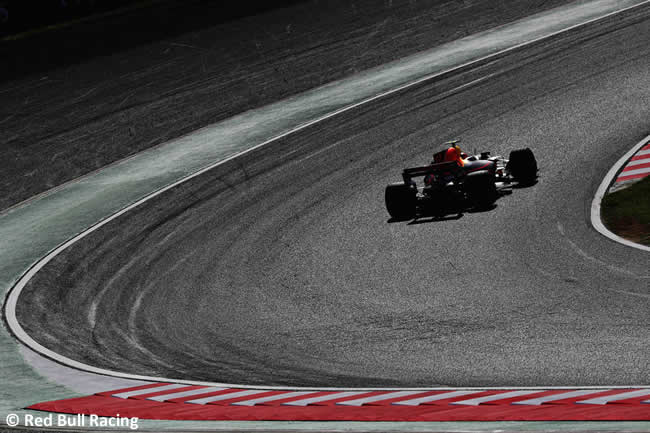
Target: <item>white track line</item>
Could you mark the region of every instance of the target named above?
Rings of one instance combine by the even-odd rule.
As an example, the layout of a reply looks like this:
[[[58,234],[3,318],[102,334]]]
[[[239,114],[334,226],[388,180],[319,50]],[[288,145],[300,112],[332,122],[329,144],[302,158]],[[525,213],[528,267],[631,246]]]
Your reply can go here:
[[[555,394],[516,402],[512,403],[515,405],[540,405],[549,402],[571,398],[576,397],[581,397],[587,395],[599,393],[609,391],[608,389],[594,389],[590,390],[579,390],[562,393]]]
[[[488,396],[478,397],[473,399],[467,400],[463,400],[450,403],[453,405],[464,405],[477,406],[483,403],[511,398],[516,397],[523,396],[536,393],[543,392],[542,390],[529,390],[521,391],[517,390],[519,391],[515,391],[492,395]]]
[[[215,396],[211,396],[193,400],[187,401],[183,403],[202,404],[206,404],[211,402],[227,400],[253,395],[264,393],[269,391],[267,390],[245,390],[238,392],[223,394]]]
[[[634,160],[629,162],[626,166],[627,167],[633,166],[650,163],[650,154],[643,159]]]
[[[233,403],[233,405],[249,406],[253,406],[257,404],[264,403],[277,400],[286,399],[295,397],[299,397],[316,393],[316,391],[299,391],[295,392],[289,392],[255,399],[249,400]]]
[[[164,391],[187,387],[187,384],[170,384],[167,385],[131,391],[115,394],[111,395],[114,397],[126,399],[133,396],[149,394]]]
[[[615,234],[605,227],[601,219],[601,202],[610,185],[615,179],[620,170],[627,162],[633,156],[644,146],[650,142],[650,135],[638,143],[617,161],[611,168],[603,180],[598,189],[592,202],[591,209],[591,223],[598,232],[612,240],[627,246],[645,251],[650,251],[650,247],[634,243]]]
[[[421,393],[421,391],[398,391],[384,394],[367,397],[353,400],[349,400],[341,402],[336,403],[337,405],[354,406],[362,406],[363,404],[381,401],[390,399],[394,398],[410,396],[412,395]]]
[[[466,395],[469,395],[482,392],[481,390],[467,390],[463,391],[455,391],[443,393],[435,395],[422,397],[404,401],[396,402],[392,404],[399,405],[416,406],[420,404],[425,403],[447,399],[453,398]]]
[[[646,155],[650,156],[650,150],[643,150],[639,152],[634,156],[644,156]]]
[[[310,404],[318,403],[332,400],[342,398],[350,397],[358,395],[367,394],[367,391],[352,391],[350,392],[340,392],[322,396],[309,398],[290,402],[283,403],[283,405],[296,406],[306,406]]]
[[[650,167],[646,168],[643,168],[631,170],[626,170],[621,172],[619,176],[623,177],[626,176],[641,174],[650,172]]]
[[[148,400],[157,401],[162,402],[168,400],[196,395],[222,391],[226,390],[228,388],[207,387],[186,391],[177,392],[173,393],[160,395],[146,398]]]
[[[650,390],[647,389],[643,390],[639,390],[627,392],[590,399],[576,402],[578,404],[592,404],[603,405],[611,402],[643,396],[650,395]]]
[[[464,63],[440,72],[434,73],[340,109],[308,122],[250,148],[210,165],[167,186],[157,190],[84,230],[76,236],[58,246],[31,267],[17,282],[9,292],[5,305],[5,317],[10,330],[20,342],[41,355],[68,367],[101,375],[155,382],[172,382],[171,379],[132,374],[95,367],[66,357],[43,346],[34,340],[22,327],[16,317],[17,300],[21,292],[34,275],[62,251],[115,219],[157,196],[212,169],[273,142],[318,123],[359,107],[444,75],[516,50],[535,43],[643,6],[649,4],[650,0],[646,0],[635,4],[550,33]],[[342,390],[347,388],[334,387],[322,388],[273,386],[257,387],[246,385],[230,384],[188,380],[181,382],[190,385],[202,385],[231,388],[279,390]],[[450,389],[449,388],[374,388],[356,389],[373,391],[384,390],[421,390]],[[574,389],[578,387],[524,387],[519,389]],[[518,387],[503,387],[481,388],[485,390],[490,389],[510,389]],[[633,388],[643,388],[647,386],[641,385]],[[621,386],[617,388],[629,388],[632,386]],[[601,203],[598,199],[598,210]]]

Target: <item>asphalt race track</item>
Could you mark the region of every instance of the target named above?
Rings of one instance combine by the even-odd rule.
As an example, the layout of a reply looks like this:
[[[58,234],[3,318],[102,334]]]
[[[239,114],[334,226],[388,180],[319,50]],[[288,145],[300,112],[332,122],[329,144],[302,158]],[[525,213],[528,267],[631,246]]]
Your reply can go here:
[[[21,325],[40,343],[68,357],[104,368],[170,378],[266,385],[325,386],[467,386],[638,385],[650,383],[650,275],[648,254],[606,240],[590,226],[589,211],[594,192],[612,163],[650,131],[650,18],[646,7],[517,52],[450,77],[412,89],[316,125],[224,165],[149,202],[84,239],[51,262],[21,294],[17,312]],[[441,142],[462,137],[463,147],[501,154],[529,145],[535,152],[541,169],[538,184],[502,197],[491,211],[464,214],[456,219],[389,223],[383,201],[384,185],[398,179],[402,167],[426,163]]]
[[[173,10],[153,8],[109,19],[101,28],[91,24],[77,28],[71,33],[44,34],[39,38],[4,44],[0,40],[0,99],[1,148],[4,156],[0,161],[0,211],[42,192],[119,160],[219,121],[409,55],[537,13],[567,4],[571,0],[504,0],[496,3],[489,0],[452,0],[429,2],[398,0],[379,3],[375,0],[329,0],[325,3],[294,1],[294,6],[217,25],[224,15],[218,12],[225,4],[195,0],[179,15],[172,12],[188,2],[164,0]],[[30,63],[55,65],[60,63],[66,66],[37,73]],[[176,26],[164,26],[165,15],[179,21]],[[151,27],[142,33],[142,19],[148,14]],[[87,58],[77,64],[73,58],[85,50]],[[156,42],[142,45],[143,40],[152,36]],[[116,46],[127,44],[118,52],[108,55]],[[120,29],[119,39],[109,29]]]

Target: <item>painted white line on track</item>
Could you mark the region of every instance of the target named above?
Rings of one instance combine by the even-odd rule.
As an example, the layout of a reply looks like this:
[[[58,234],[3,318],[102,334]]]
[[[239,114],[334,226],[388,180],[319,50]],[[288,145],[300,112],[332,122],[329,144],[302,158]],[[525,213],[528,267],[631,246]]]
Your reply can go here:
[[[310,404],[319,403],[333,400],[342,398],[351,397],[369,393],[366,391],[352,391],[348,392],[340,392],[322,396],[309,398],[290,402],[284,403],[282,405],[297,406],[306,406]]]
[[[233,405],[249,406],[253,406],[257,404],[265,403],[278,400],[304,396],[313,394],[317,391],[299,391],[295,392],[291,392],[285,393],[249,400],[233,403]]]
[[[539,405],[550,402],[560,400],[600,393],[605,392],[610,390],[606,389],[594,389],[592,390],[579,390],[545,396],[512,403],[512,404],[517,405]]]
[[[620,176],[628,176],[646,173],[650,172],[650,167],[646,168],[644,168],[629,170],[625,170],[620,173]]]
[[[200,404],[205,404],[213,402],[220,401],[228,400],[242,397],[254,395],[264,393],[269,391],[265,390],[245,390],[242,391],[206,397],[198,399],[186,401],[185,403]]]
[[[638,143],[624,155],[614,164],[606,175],[599,187],[592,202],[591,209],[591,223],[598,232],[614,241],[630,247],[650,252],[650,247],[635,243],[619,236],[607,229],[601,219],[601,202],[609,187],[621,169],[627,162],[634,155],[644,146],[650,142],[650,135]]]
[[[474,394],[482,392],[481,390],[467,390],[463,391],[453,391],[434,395],[422,397],[404,401],[396,402],[392,404],[399,405],[416,406],[420,404],[447,399],[468,395]]]
[[[650,156],[650,150],[643,150],[639,152],[635,155],[638,156],[646,156],[646,155]]]
[[[47,348],[35,341],[22,327],[16,318],[16,307],[20,293],[37,272],[61,252],[98,229],[144,203],[181,184],[219,166],[294,133],[343,113],[444,75],[516,50],[552,37],[648,4],[650,0],[646,0],[624,8],[610,12],[544,35],[511,46],[439,72],[433,73],[339,109],[293,128],[272,138],[203,168],[147,195],[84,230],[48,253],[23,274],[9,292],[5,305],[5,318],[10,329],[19,341],[36,352],[59,363],[72,368],[102,375],[137,380],[156,382],[172,382],[167,378],[153,377],[103,369],[70,359]],[[201,385],[231,388],[278,390],[342,390],[346,388],[337,387],[323,388],[272,386],[262,387],[258,386],[240,385],[188,380],[181,382],[187,385]],[[424,390],[429,391],[437,389],[443,390],[450,388],[441,387],[439,388],[365,388],[370,391],[381,390]],[[572,389],[576,386],[567,387],[517,387],[521,389]],[[512,389],[514,386],[480,388],[483,390],[496,389]],[[630,386],[610,387],[613,388],[630,388]],[[642,384],[633,388],[645,388]],[[264,391],[249,391],[253,394]],[[365,390],[362,387],[355,390]],[[477,389],[469,387],[464,389]],[[598,211],[600,208],[598,199]]]
[[[188,386],[184,384],[170,384],[167,385],[156,387],[147,388],[138,390],[130,391],[111,395],[114,397],[126,399],[127,398],[135,396],[149,394],[157,392],[171,390],[186,387]]]
[[[650,390],[644,389],[646,390],[639,390],[621,393],[619,394],[605,396],[576,402],[578,404],[591,404],[604,405],[608,403],[622,400],[650,395]]]
[[[453,405],[464,405],[477,406],[484,403],[506,399],[516,397],[532,394],[536,393],[543,392],[543,390],[527,390],[521,391],[517,391],[507,392],[505,393],[487,396],[479,397],[473,399],[467,400],[463,400],[451,403]]]
[[[386,393],[386,394],[371,396],[369,397],[345,401],[336,403],[337,405],[354,406],[362,406],[363,404],[375,402],[396,398],[409,396],[421,393],[420,391],[397,391],[399,392]]]
[[[167,394],[160,395],[146,398],[148,400],[163,402],[164,401],[178,398],[187,397],[200,394],[205,394],[215,392],[223,391],[228,388],[208,387],[203,388],[195,389],[191,390],[178,392]]]
[[[631,160],[633,161],[628,162],[627,167],[645,164],[650,163],[650,155],[647,155],[645,158],[641,159]]]

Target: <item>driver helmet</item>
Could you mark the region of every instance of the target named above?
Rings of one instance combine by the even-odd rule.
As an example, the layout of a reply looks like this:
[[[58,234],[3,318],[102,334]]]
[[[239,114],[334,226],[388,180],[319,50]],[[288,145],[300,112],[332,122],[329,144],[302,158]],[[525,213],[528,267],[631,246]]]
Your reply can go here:
[[[462,155],[463,153],[458,145],[454,143],[448,149],[445,154],[445,161],[455,161],[459,164],[457,165],[463,166],[464,164]]]

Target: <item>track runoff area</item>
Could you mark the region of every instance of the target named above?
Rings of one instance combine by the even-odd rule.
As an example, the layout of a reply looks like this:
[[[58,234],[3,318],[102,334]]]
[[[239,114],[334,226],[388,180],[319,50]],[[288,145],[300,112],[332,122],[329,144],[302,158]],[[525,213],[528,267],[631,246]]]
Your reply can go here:
[[[493,389],[450,389],[325,390],[252,388],[229,386],[207,386],[162,382],[103,392],[85,397],[34,404],[28,409],[75,414],[93,414],[109,417],[115,416],[160,419],[195,420],[330,420],[427,421],[563,420],[650,420],[650,389],[643,387],[621,388]]]

